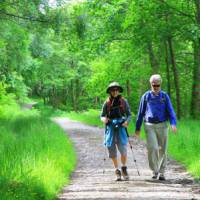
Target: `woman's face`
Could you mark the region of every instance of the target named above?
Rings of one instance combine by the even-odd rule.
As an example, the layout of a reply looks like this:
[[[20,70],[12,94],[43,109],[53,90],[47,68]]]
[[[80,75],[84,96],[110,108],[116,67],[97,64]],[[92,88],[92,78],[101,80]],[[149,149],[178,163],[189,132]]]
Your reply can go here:
[[[111,96],[113,97],[117,97],[119,94],[119,88],[115,87],[117,88],[112,88],[110,91]]]
[[[156,94],[160,92],[161,88],[161,84],[160,81],[157,81],[155,80],[151,82],[151,89],[155,94],[156,92]]]

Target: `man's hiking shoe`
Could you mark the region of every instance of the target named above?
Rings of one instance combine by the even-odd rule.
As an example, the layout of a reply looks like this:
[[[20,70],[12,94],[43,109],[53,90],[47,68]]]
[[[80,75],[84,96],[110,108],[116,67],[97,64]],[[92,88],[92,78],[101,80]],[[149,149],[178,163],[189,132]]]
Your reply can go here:
[[[167,179],[165,177],[164,174],[160,174],[159,179],[159,180],[163,181]]]
[[[116,181],[121,181],[121,171],[118,169],[115,170],[116,177]]]
[[[122,166],[121,171],[122,171],[122,175],[124,180],[129,180],[129,176],[127,172],[127,167],[126,166]]]
[[[152,178],[153,179],[157,179],[158,177],[158,173],[154,172]]]

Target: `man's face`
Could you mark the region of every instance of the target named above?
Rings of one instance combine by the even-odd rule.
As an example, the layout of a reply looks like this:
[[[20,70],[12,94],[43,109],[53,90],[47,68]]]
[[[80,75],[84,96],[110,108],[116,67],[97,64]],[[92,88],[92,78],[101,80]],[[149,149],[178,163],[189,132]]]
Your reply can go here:
[[[154,93],[159,93],[159,92],[161,89],[161,85],[160,81],[156,81],[154,80],[151,84],[151,88]]]
[[[110,91],[111,96],[113,97],[117,97],[119,94],[119,88],[115,87],[117,88],[112,88]]]

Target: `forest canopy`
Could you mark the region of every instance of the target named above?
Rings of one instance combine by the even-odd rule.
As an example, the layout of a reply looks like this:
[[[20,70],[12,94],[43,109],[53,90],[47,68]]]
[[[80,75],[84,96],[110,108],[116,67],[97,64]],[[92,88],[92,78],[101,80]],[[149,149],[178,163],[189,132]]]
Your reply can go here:
[[[173,0],[104,0],[82,1],[75,3],[67,3],[59,0],[53,7],[47,0],[1,0],[0,5],[0,97],[1,106],[15,100],[20,103],[25,102],[28,97],[35,97],[43,99],[44,103],[63,110],[81,110],[91,108],[100,108],[106,97],[106,87],[113,80],[118,81],[124,88],[124,96],[128,99],[133,113],[137,111],[140,96],[149,88],[149,78],[151,74],[158,73],[162,75],[163,81],[162,88],[170,95],[178,117],[188,117],[199,118],[200,114],[200,1],[196,0],[192,1],[184,0],[177,1]]]

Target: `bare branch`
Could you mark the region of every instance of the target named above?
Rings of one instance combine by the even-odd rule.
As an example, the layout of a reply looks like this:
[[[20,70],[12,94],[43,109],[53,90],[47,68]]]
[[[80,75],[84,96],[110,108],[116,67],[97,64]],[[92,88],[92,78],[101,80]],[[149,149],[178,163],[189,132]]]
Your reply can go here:
[[[42,19],[31,16],[22,16],[11,13],[8,13],[3,10],[0,10],[0,15],[8,16],[11,17],[25,20],[37,22],[44,23],[48,23],[51,21],[47,20],[42,20]]]

